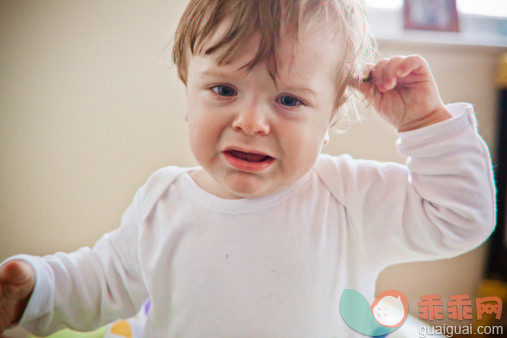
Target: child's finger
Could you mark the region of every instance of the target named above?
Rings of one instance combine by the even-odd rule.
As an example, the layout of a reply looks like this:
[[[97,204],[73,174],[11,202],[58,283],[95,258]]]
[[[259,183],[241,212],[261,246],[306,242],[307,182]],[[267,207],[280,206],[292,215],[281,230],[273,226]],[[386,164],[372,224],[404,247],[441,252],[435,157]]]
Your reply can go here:
[[[397,76],[402,78],[407,76],[413,72],[417,74],[422,74],[426,72],[427,64],[425,60],[421,56],[417,55],[411,55],[406,57],[404,61],[399,65],[397,72]]]
[[[376,64],[373,70],[374,83],[379,90],[383,87],[383,82],[384,84],[383,77],[383,73],[388,60],[389,59],[382,59]]]
[[[405,57],[400,56],[396,56],[391,58],[387,61],[387,62],[382,75],[384,87],[385,90],[390,90],[394,88],[396,86],[397,82],[397,71],[400,65],[401,64],[402,64],[405,59]]]
[[[15,285],[25,283],[34,277],[33,269],[29,263],[19,260],[12,260],[0,266],[0,284],[13,284]]]

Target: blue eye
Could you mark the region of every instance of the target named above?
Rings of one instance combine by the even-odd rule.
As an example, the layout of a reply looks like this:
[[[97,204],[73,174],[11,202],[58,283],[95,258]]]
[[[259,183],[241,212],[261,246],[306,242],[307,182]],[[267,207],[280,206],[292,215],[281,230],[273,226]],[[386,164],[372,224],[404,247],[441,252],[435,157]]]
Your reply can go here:
[[[235,90],[229,87],[221,85],[217,85],[217,86],[212,87],[212,90],[216,92],[218,95],[223,96],[234,96],[235,94]]]
[[[291,96],[285,96],[287,95],[283,96],[278,99],[282,105],[293,107],[297,106],[302,103],[301,101]]]

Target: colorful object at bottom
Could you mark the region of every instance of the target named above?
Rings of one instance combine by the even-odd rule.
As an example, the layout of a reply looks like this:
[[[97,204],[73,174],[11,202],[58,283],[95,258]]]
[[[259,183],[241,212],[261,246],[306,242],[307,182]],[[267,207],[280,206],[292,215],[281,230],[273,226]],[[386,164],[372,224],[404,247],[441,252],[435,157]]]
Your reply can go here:
[[[141,338],[144,330],[151,304],[151,300],[148,300],[142,307],[139,313],[135,316],[125,320],[121,319],[100,328],[91,332],[81,332],[68,329],[64,329],[47,336],[47,338],[114,338]],[[30,335],[29,338],[36,338],[36,336]]]
[[[142,307],[140,312],[135,316],[125,320],[118,320],[112,323],[107,326],[106,331],[103,336],[105,338],[120,338],[118,337],[135,338],[142,337],[144,329],[150,308],[151,304],[151,300],[148,300]]]

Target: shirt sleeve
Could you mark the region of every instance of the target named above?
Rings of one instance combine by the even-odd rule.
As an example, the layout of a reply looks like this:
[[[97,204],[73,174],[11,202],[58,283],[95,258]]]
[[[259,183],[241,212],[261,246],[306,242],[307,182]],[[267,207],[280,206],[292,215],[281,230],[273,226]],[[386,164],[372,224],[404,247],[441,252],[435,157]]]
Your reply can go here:
[[[143,187],[136,194],[132,203],[123,215],[120,228],[103,236],[96,243],[93,248],[83,247],[72,253],[59,253],[42,257],[26,255],[16,255],[7,260],[21,259],[30,263],[35,270],[36,278],[35,287],[26,309],[18,324],[35,334],[44,336],[66,327],[81,331],[90,331],[116,319],[129,317],[135,315],[142,304],[148,297],[142,278],[138,256],[139,229],[141,222],[140,208]]]
[[[335,170],[338,197],[346,207],[349,224],[353,238],[361,247],[367,261],[373,265],[383,267],[397,263],[453,257],[476,247],[486,240],[494,229],[496,214],[495,197],[496,193],[489,151],[485,143],[478,133],[476,121],[471,104],[460,103],[446,106],[453,118],[419,129],[398,133],[397,146],[399,153],[407,157],[406,165],[354,159],[347,155],[333,158]]]

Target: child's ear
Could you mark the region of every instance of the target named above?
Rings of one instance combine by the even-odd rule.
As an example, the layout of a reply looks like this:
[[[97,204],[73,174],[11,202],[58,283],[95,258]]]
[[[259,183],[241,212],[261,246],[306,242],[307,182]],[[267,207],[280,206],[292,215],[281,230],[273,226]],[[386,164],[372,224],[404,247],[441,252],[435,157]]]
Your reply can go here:
[[[329,133],[329,129],[326,129],[323,142],[324,145],[328,143],[330,138]]]
[[[188,122],[188,111],[187,111],[184,116],[185,121]]]
[[[340,100],[337,106],[333,108],[329,122],[331,125],[335,119],[340,112],[340,110],[342,107],[347,101],[350,95],[346,93],[344,93],[340,99]]]

